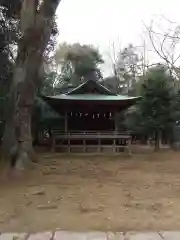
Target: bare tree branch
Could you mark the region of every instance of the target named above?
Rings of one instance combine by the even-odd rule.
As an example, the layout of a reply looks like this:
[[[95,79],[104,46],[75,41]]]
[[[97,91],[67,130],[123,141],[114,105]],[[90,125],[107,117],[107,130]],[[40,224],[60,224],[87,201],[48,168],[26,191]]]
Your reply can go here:
[[[155,52],[160,58],[164,60],[167,65],[169,69],[170,73],[174,73],[177,78],[180,79],[180,71],[179,67],[176,66],[177,61],[180,59],[180,55],[176,56],[175,55],[177,51],[176,52],[176,48],[179,43],[180,37],[180,32],[178,28],[177,30],[177,25],[174,31],[174,28],[172,31],[171,26],[172,23],[170,21],[170,26],[166,33],[159,33],[153,30],[153,22],[152,20],[149,28],[144,22],[143,24],[145,27],[148,33],[149,39],[153,48]],[[165,46],[168,45],[168,48]]]

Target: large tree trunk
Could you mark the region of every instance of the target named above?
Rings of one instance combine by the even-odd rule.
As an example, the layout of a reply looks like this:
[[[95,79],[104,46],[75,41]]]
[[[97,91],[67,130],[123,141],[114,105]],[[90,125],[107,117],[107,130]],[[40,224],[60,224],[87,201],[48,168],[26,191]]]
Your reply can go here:
[[[60,0],[43,0],[40,4],[38,0],[23,0],[21,12],[21,28],[22,36],[18,45],[18,53],[14,70],[13,81],[10,92],[9,97],[9,112],[6,124],[6,129],[4,137],[4,146],[9,155],[12,167],[15,167],[19,169],[23,169],[35,160],[35,156],[32,145],[31,130],[31,115],[36,92],[39,85],[38,76],[42,63],[44,51],[50,37],[53,19],[55,12]],[[11,138],[8,142],[9,135]]]

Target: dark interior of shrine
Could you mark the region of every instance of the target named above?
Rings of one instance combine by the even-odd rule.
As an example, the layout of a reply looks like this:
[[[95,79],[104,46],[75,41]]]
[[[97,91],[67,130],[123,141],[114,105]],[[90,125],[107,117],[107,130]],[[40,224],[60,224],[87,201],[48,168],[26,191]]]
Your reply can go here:
[[[67,115],[67,130],[70,131],[110,131],[114,130],[115,126],[114,125],[114,117],[112,112],[69,112]]]

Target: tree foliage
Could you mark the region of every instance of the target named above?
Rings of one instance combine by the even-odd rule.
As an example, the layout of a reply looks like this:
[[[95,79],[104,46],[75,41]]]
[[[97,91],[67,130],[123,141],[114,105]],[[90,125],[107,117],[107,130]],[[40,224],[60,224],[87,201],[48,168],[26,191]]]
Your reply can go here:
[[[0,78],[1,96],[3,93],[3,96],[7,94],[10,84],[12,77],[12,72],[15,60],[17,53],[17,44],[21,37],[20,20],[20,13],[22,1],[20,0],[13,0],[15,1],[7,0],[3,0],[0,4],[0,17],[1,15],[0,22]],[[58,32],[57,27],[56,20],[54,17],[53,21],[53,25],[49,42],[44,52],[44,58],[46,62],[48,62],[49,56],[49,54],[53,51],[56,41],[56,37]]]
[[[72,44],[62,43],[64,44],[60,45],[56,52],[55,56],[55,60],[57,65],[60,66],[60,70],[61,76],[64,80],[66,82],[79,84],[80,82],[89,78],[92,78],[97,80],[103,77],[99,68],[99,64],[103,63],[103,60],[101,55],[98,50],[92,46],[86,45],[82,45],[78,43]]]
[[[7,97],[7,94],[9,90],[11,82],[13,69],[14,59],[14,47],[16,43],[19,36],[18,21],[14,16],[14,12],[17,7],[17,2],[19,1],[12,1],[8,0],[6,1],[1,1],[0,6],[0,107],[0,120],[3,121],[5,120],[5,113]]]
[[[142,98],[137,106],[136,111],[129,120],[129,124],[134,131],[138,131],[151,137],[155,140],[155,145],[157,149],[159,146],[159,139],[163,133],[170,133],[171,130],[175,122],[177,116],[176,111],[177,113],[177,97],[172,86],[171,82],[173,81],[172,77],[168,75],[162,67],[157,67],[149,70],[146,75],[144,80],[141,86],[141,94]]]
[[[136,48],[136,47],[131,44],[128,45],[128,46],[123,49],[119,52],[118,57],[116,63],[116,69],[117,75],[119,79],[119,88],[124,88],[124,92],[128,93],[132,91],[130,90],[133,90],[135,86],[137,81],[138,81],[138,77],[142,74],[142,58],[138,52]]]

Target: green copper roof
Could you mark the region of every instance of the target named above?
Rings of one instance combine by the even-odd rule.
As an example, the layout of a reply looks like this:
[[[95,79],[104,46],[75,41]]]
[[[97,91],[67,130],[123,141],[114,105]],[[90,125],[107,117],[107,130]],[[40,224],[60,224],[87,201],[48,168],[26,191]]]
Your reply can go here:
[[[121,95],[111,95],[95,94],[76,94],[72,95],[60,94],[61,95],[51,96],[46,97],[51,99],[68,100],[76,100],[91,101],[95,101],[99,100],[104,101],[114,101],[133,100],[141,98],[139,97],[132,97]]]

